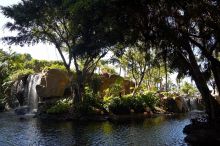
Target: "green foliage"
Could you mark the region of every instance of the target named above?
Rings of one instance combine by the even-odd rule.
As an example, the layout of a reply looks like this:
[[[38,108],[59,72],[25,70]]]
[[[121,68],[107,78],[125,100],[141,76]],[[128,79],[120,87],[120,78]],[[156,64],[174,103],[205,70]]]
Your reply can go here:
[[[166,91],[160,93],[163,94],[161,95],[171,98],[175,98],[175,94],[170,92],[164,92]]]
[[[70,100],[65,99],[63,100],[58,101],[54,106],[53,106],[46,110],[48,111],[45,111],[49,114],[57,114],[68,113],[70,109],[72,106],[72,101]]]
[[[193,85],[187,82],[183,82],[185,83],[181,86],[181,90],[183,93],[191,96],[195,94],[197,90],[196,89]]]
[[[24,75],[34,74],[33,73],[35,72],[31,69],[24,69],[22,70],[18,70],[14,72],[14,73],[9,76],[10,80],[13,81],[17,80],[18,78]]]
[[[62,62],[58,61],[53,61],[39,60],[33,59],[25,63],[25,68],[31,69],[35,70],[33,71],[38,73],[39,72],[40,72],[45,69],[58,69],[65,70],[65,68]]]
[[[93,76],[89,83],[89,85],[92,90],[94,94],[98,94],[101,84],[101,80],[99,76],[98,75],[94,75],[96,76]]]
[[[155,107],[159,100],[159,98],[160,97],[156,96],[155,92],[147,91],[149,92],[146,92],[142,95],[140,95],[142,100],[143,100],[146,105],[152,109]]]
[[[135,112],[140,113],[144,112],[145,110],[146,104],[141,96],[133,96],[130,94],[128,95],[123,96],[124,100],[126,100],[126,101],[128,104],[130,109],[133,109]]]
[[[44,70],[54,69],[58,69],[61,70],[66,71],[66,69],[64,65],[53,63],[55,64],[52,64],[48,66],[44,67]]]
[[[85,95],[84,95],[82,103],[78,104],[80,105],[75,105],[75,109],[77,113],[78,112],[82,114],[88,115],[89,114],[94,114],[96,113],[95,109],[104,110],[103,106],[103,102],[102,101],[97,94],[94,93],[92,89],[87,86],[85,89]]]
[[[146,107],[150,107],[152,110],[155,107],[159,100],[159,98],[152,92],[148,92],[148,93],[140,95],[134,96],[130,95],[126,95],[121,97],[109,96],[111,97],[104,97],[104,107],[109,111],[110,111],[115,114],[127,114],[131,112],[131,109],[135,111],[133,112],[140,113],[144,112]]]
[[[123,91],[122,86],[123,78],[118,78],[113,85],[106,89],[105,92],[105,96],[107,97],[112,96],[116,97],[120,96],[122,89]]]
[[[130,106],[128,102],[124,98],[120,97],[111,97],[107,100],[109,100],[109,103],[107,103],[108,107],[107,105],[108,110],[115,114],[126,114],[130,113]]]
[[[110,65],[105,65],[101,66],[102,73],[116,74],[116,72],[114,68],[109,66]]]

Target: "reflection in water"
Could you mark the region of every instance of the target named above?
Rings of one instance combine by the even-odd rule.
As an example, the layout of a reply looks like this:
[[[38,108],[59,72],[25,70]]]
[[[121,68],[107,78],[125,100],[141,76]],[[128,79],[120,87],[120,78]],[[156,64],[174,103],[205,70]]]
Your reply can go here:
[[[185,136],[182,132],[185,125],[189,124],[189,120],[187,115],[179,116],[160,116],[140,121],[125,123],[97,122],[55,122],[41,121],[36,119],[30,118],[22,121],[16,116],[11,113],[4,113],[0,115],[0,146],[20,146],[33,145],[58,146],[93,145],[110,145],[114,146],[121,145],[130,145],[139,146],[146,145],[150,146],[171,145],[186,145],[183,140]]]

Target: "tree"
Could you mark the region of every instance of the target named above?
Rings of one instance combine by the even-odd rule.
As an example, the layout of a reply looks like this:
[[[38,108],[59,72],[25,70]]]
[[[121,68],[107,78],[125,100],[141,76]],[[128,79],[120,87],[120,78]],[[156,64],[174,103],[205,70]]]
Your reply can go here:
[[[195,94],[196,90],[194,86],[193,85],[188,83],[189,82],[184,82],[184,83],[181,87],[181,91],[185,94],[192,96]]]
[[[142,52],[140,48],[137,47],[142,47],[142,44],[138,44],[140,45],[133,46],[132,48],[128,48],[124,55],[122,56],[123,60],[126,60],[127,67],[127,71],[133,80],[135,84],[135,89],[133,90],[133,94],[136,94],[137,90],[139,89],[143,82],[146,72],[146,71],[150,66],[150,54],[145,52]]]
[[[76,101],[78,102],[82,100],[83,93],[86,80],[92,75],[96,67],[98,61],[103,57],[104,57],[108,50],[108,46],[104,43],[99,41],[97,37],[104,37],[102,36],[96,36],[96,31],[103,31],[104,27],[100,26],[97,28],[90,27],[90,24],[96,22],[96,17],[93,17],[92,13],[88,10],[86,1],[81,1],[73,2],[70,0],[62,1],[64,0],[26,0],[28,1],[23,1],[18,4],[7,7],[0,7],[4,15],[14,20],[13,22],[8,22],[5,27],[12,31],[18,31],[18,34],[15,36],[4,37],[3,40],[10,44],[22,45],[27,44],[33,44],[41,42],[45,43],[45,42],[53,44],[56,48],[61,56],[64,65],[69,73],[72,60],[76,70],[77,78],[75,89],[76,93]],[[83,66],[81,69],[79,66],[79,62],[83,62]],[[66,59],[63,51],[67,52],[68,58]],[[104,44],[106,48],[101,48]]]
[[[206,80],[198,62],[195,55],[194,47],[196,43],[190,39],[189,34],[191,34],[195,37],[198,37],[197,34],[193,34],[194,31],[199,28],[197,24],[209,24],[210,20],[212,25],[210,26],[213,30],[217,32],[218,28],[217,28],[215,23],[212,22],[218,21],[218,14],[210,11],[213,6],[218,13],[218,1],[207,1],[205,0],[201,2],[197,0],[189,1],[158,1],[150,1],[132,0],[128,2],[123,0],[116,1],[112,1],[106,2],[106,9],[113,13],[106,16],[116,19],[110,23],[116,23],[111,26],[120,26],[122,34],[124,35],[126,39],[123,42],[128,45],[132,45],[136,42],[140,41],[146,43],[152,47],[146,47],[144,51],[148,52],[149,48],[153,48],[161,50],[166,50],[168,64],[185,74],[189,74],[194,80],[206,104],[206,109],[210,119],[214,119],[218,114],[217,110],[219,106],[210,93]],[[212,63],[214,68],[212,70],[213,73],[219,69],[215,69],[219,62],[207,53],[204,48],[200,47],[202,53],[201,57],[206,57]],[[197,11],[197,6],[200,6],[200,10],[206,6],[209,6],[209,11],[207,11],[198,17],[193,14],[195,10],[199,15],[202,11]],[[208,30],[208,36],[218,36],[219,33],[210,33]],[[212,18],[209,20],[203,22],[202,18]],[[213,42],[209,38],[204,44],[210,44],[207,42]],[[218,80],[218,76],[216,72],[215,82],[219,81]],[[206,30],[206,27],[203,27],[203,30]],[[213,40],[218,40],[217,37]],[[198,2],[201,5],[197,5]],[[188,33],[189,30],[192,33]]]

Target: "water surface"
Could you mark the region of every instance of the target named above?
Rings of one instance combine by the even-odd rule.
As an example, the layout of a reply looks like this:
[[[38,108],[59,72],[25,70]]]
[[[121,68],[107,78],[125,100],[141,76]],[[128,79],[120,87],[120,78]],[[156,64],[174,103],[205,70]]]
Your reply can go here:
[[[185,126],[190,123],[189,119],[190,115],[167,116],[160,116],[153,118],[146,119],[142,121],[133,121],[120,123],[104,122],[63,122],[45,121],[41,121],[35,118],[28,118],[25,120],[21,120],[16,116],[12,113],[0,113],[0,146],[36,146],[40,145],[45,146],[76,146],[87,145],[98,146],[96,145],[105,146],[120,146],[124,145],[135,146],[171,146],[178,145],[182,146],[187,145],[184,141],[185,136],[182,131]]]

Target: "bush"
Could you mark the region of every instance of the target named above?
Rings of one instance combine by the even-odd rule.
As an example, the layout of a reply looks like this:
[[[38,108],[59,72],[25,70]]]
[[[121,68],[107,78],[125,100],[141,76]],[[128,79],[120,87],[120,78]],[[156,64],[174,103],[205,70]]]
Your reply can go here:
[[[155,95],[157,94],[153,92],[148,91],[150,92],[146,92],[142,95],[140,95],[142,99],[146,105],[147,106],[151,108],[151,109],[155,109],[154,108],[158,102],[159,101],[159,97]]]
[[[88,114],[94,114],[96,113],[95,109],[104,110],[106,110],[103,107],[103,103],[100,99],[98,95],[93,93],[93,91],[88,87],[86,87],[85,90],[85,94],[83,98],[83,102],[81,104],[77,105],[75,105],[75,108],[76,112],[80,112],[79,113],[87,115]]]
[[[185,94],[192,96],[197,92],[197,89],[191,84],[187,82],[183,82],[185,83],[181,86],[181,91]]]
[[[154,108],[158,102],[159,101],[159,97],[153,92],[145,92],[144,94],[138,95],[137,96],[127,95],[120,97],[116,97],[112,96],[108,97],[104,97],[104,106],[106,109],[107,110],[115,114],[126,114],[130,113],[131,109],[132,109],[137,113],[142,113],[144,112],[146,107],[150,107],[151,109],[155,109]]]
[[[146,105],[141,97],[142,96],[134,96],[130,95],[126,95],[124,96],[123,97],[125,101],[126,99],[127,105],[128,103],[130,109],[132,109],[137,113],[141,113],[145,111],[145,105]]]
[[[131,109],[135,110],[134,111],[134,112],[139,113],[144,112],[145,108],[145,105],[143,101],[140,97],[141,96],[135,96],[135,97],[131,95],[125,95],[127,96],[117,97],[105,97],[104,100],[105,103],[104,106],[108,111],[110,111],[115,114],[126,114],[130,113]]]
[[[50,114],[57,114],[68,113],[72,105],[72,101],[71,100],[63,99],[65,100],[60,100],[53,106],[48,109],[47,108],[47,113]]]
[[[125,114],[130,113],[130,106],[128,101],[122,98],[118,97],[115,97],[111,99],[108,107],[109,111],[110,111],[115,114]]]
[[[20,77],[24,75],[34,74],[33,73],[35,72],[31,69],[25,69],[21,70],[18,70],[14,72],[14,73],[9,76],[11,77],[9,77],[11,81],[15,81],[16,80]]]
[[[61,70],[66,71],[66,70],[65,66],[60,64],[54,64],[56,63],[52,64],[49,66],[44,67],[43,71],[44,70],[57,69]]]

